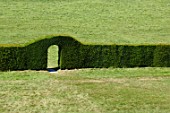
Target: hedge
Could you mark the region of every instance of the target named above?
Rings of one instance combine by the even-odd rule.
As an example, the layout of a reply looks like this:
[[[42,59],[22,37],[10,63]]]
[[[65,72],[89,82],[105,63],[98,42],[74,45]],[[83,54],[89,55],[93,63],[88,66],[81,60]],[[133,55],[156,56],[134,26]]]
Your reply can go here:
[[[87,45],[83,44],[71,37],[67,36],[47,36],[49,37],[45,37],[34,40],[26,44],[22,45],[0,45],[0,70],[2,71],[13,70],[46,70],[47,66],[47,62],[48,48],[53,45],[57,45],[59,48],[59,67],[62,69],[88,68],[101,68],[106,67],[104,68],[113,67],[149,67],[170,67],[170,45]]]
[[[0,69],[1,71],[12,70],[23,70],[27,69],[25,59],[24,61],[26,54],[26,53],[23,47],[13,47],[7,46],[9,47],[0,47]]]
[[[154,52],[153,66],[160,67],[170,67],[170,46],[168,45],[161,45],[157,46]]]
[[[47,37],[43,39],[37,40],[33,43],[32,44],[28,44],[25,48],[26,49],[27,69],[41,70],[45,70],[47,68],[47,64],[48,48],[52,45],[57,45],[59,48],[59,59],[61,58],[60,56],[61,50],[65,47],[70,47],[82,44],[80,43],[76,40],[70,37],[66,36],[55,36],[53,37]]]
[[[61,68],[65,69],[70,68],[70,69],[75,68],[99,68],[106,67],[104,68],[113,67],[145,67],[158,66],[153,64],[154,53],[156,46],[149,46],[143,45],[145,46],[139,45],[141,46],[117,45],[82,45],[78,47],[71,47],[63,49],[61,53],[62,54],[61,58],[61,62],[62,62]],[[164,59],[164,61],[169,62],[167,59]],[[169,66],[170,66],[170,65],[166,65]]]

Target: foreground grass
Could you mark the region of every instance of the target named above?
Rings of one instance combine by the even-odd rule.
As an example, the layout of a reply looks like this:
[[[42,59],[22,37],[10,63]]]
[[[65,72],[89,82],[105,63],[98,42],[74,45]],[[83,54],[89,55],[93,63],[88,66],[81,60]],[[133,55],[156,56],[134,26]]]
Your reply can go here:
[[[170,23],[169,19],[170,9],[170,1],[168,0],[109,0],[50,0],[0,0],[0,39],[0,43],[24,43],[35,38],[46,35],[53,34],[65,34],[77,37],[77,39],[83,42],[88,43],[106,44],[112,43],[125,44],[123,43],[132,44],[147,44],[163,43],[170,44]]]
[[[170,110],[170,70],[169,68],[137,68],[115,69],[109,68],[111,69],[94,69],[72,70],[61,70],[56,74],[52,74],[45,72],[26,71],[20,72],[0,72],[0,112],[21,112],[25,113],[32,112],[45,112],[56,113],[56,112],[63,113],[70,112],[77,113],[75,112],[86,113],[98,113],[102,112],[113,113],[113,112],[120,113],[168,113]]]

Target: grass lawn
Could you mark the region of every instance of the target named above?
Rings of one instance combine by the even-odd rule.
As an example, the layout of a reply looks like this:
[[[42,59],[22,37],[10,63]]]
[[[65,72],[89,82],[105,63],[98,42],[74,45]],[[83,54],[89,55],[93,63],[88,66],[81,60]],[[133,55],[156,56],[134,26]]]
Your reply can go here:
[[[32,112],[37,113],[41,112],[50,113],[77,113],[75,112],[84,113],[124,113],[168,113],[170,110],[170,68],[124,68],[122,69],[118,68],[114,69],[110,68],[108,69],[94,69],[72,70],[61,70],[56,74],[51,74],[47,72],[38,71],[6,72],[0,72],[0,112],[7,113],[13,112],[14,113],[28,113]]]
[[[156,44],[161,43],[170,44],[170,1],[168,0],[104,0],[45,0],[0,0],[0,43],[24,43],[29,41],[38,37],[54,34],[63,34],[70,35],[75,37],[79,40],[85,43],[106,44],[114,43],[119,44],[145,44],[147,43],[152,44]]]

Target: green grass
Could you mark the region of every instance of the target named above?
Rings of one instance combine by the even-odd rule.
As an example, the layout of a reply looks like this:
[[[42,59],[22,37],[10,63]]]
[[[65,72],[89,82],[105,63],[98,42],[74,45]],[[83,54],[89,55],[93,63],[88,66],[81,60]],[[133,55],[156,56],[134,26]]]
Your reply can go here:
[[[170,106],[170,68],[121,68],[114,69],[110,68],[108,69],[97,69],[65,70],[61,70],[56,74],[51,74],[47,72],[37,71],[6,72],[0,72],[0,112],[7,113],[12,112],[17,113],[15,112],[26,113],[31,112],[70,113],[102,113],[143,113],[168,113],[170,110],[169,106]]]
[[[70,35],[75,37],[79,40],[85,43],[106,44],[114,43],[119,44],[147,44],[145,43],[154,44],[162,43],[169,44],[170,42],[170,20],[169,16],[170,12],[170,0],[106,0],[67,0],[5,0],[0,0],[0,32],[0,43],[24,43],[36,38],[52,34],[65,34]]]

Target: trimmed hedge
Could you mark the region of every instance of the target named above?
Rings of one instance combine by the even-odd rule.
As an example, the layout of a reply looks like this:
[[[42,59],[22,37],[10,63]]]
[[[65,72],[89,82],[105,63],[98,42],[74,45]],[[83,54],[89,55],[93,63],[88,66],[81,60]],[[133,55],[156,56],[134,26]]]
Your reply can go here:
[[[62,69],[66,69],[71,68],[69,69],[76,68],[99,68],[106,67],[104,68],[113,67],[144,67],[159,66],[157,65],[153,65],[154,52],[156,47],[157,46],[149,46],[143,45],[145,46],[139,45],[139,46],[119,45],[82,45],[78,47],[67,48],[63,49],[61,53],[62,55],[61,60],[62,64],[61,67]],[[169,62],[168,59],[164,59],[164,61]],[[167,65],[167,67],[170,66],[170,65]]]
[[[7,46],[9,47],[0,47],[0,69],[1,71],[12,70],[22,70],[27,69],[25,59],[26,54],[24,53],[26,53],[23,47],[13,47]]]
[[[57,45],[59,47],[59,51],[58,56],[59,54],[59,61],[61,57],[60,56],[61,50],[66,47],[70,47],[79,45],[82,43],[80,43],[76,40],[70,37],[66,36],[56,36],[52,37],[48,37],[34,42],[35,43],[29,44],[25,47],[26,51],[27,69],[41,70],[45,70],[47,68],[47,64],[48,48],[53,45]],[[68,48],[67,52],[69,50]]]
[[[85,45],[79,42],[73,38],[68,36],[49,36],[47,37],[34,40],[24,45],[0,45],[0,70],[2,71],[13,70],[44,70],[47,68],[47,64],[48,48],[53,45],[57,45],[59,48],[59,67],[62,69],[86,68],[99,68],[106,67],[104,68],[113,67],[153,67],[151,66],[158,67],[170,67],[170,45]]]
[[[153,66],[160,67],[170,67],[170,46],[168,45],[159,45],[157,46],[156,47],[156,48],[154,52]]]
[[[47,62],[48,48],[52,45],[57,45],[59,48],[59,57],[63,47],[67,47],[74,46],[82,44],[81,43],[74,39],[68,36],[47,36],[49,37],[45,37],[34,40],[26,44],[22,45],[0,45],[0,69],[1,71],[14,70],[46,70],[47,68]],[[60,56],[59,59],[60,61]]]

